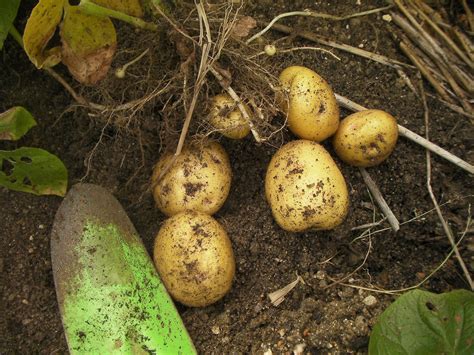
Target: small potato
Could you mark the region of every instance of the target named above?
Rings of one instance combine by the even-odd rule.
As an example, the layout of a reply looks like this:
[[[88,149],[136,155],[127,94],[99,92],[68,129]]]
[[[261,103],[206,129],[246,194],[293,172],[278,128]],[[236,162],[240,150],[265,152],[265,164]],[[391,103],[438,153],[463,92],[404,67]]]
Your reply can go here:
[[[166,220],[156,237],[154,244],[154,263],[166,288],[172,297],[184,305],[195,307],[201,307],[209,305],[220,299],[230,290],[235,272],[235,262],[231,243],[224,228],[212,217],[202,213],[188,211],[176,215]]]
[[[209,115],[209,121],[213,127],[217,129],[223,135],[232,139],[241,139],[248,135],[250,131],[249,125],[242,115],[234,100],[229,95],[221,94],[213,98]],[[248,114],[250,114],[248,107],[244,106]]]
[[[394,150],[398,136],[398,126],[395,118],[386,112],[379,110],[368,110],[355,113],[345,118],[341,123],[333,139],[333,145],[338,156],[345,162],[351,165],[362,167],[368,167],[377,165],[384,161]]]
[[[152,178],[153,194],[157,207],[164,213],[169,216],[173,215],[186,210],[193,210],[211,214],[217,212],[223,205],[228,195],[230,188],[232,173],[228,156],[223,147],[218,142],[208,142],[204,144],[197,144],[185,147],[172,166],[157,183],[159,176],[172,159],[174,155],[170,153],[164,154],[157,163],[154,169]]]
[[[267,169],[265,184],[266,197],[276,221],[283,229],[293,232],[299,232],[309,230],[326,230],[331,229],[342,223],[348,211],[349,199],[347,187],[343,176],[328,152],[318,143],[307,140],[297,140],[289,143],[280,148],[273,157]]]
[[[282,101],[280,105],[283,111],[287,112],[288,118],[288,125],[291,131],[300,138],[321,142],[335,133],[339,124],[339,110],[334,93],[328,83],[315,72],[305,67],[299,66],[291,66],[282,71],[279,77],[283,87],[288,93],[290,102]]]

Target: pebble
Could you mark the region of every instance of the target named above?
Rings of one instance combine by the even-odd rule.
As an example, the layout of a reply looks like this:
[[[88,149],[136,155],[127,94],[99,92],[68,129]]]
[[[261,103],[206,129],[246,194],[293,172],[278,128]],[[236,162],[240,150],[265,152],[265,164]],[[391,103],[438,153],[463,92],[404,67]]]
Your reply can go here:
[[[294,355],[299,355],[303,354],[306,347],[306,345],[305,343],[302,343],[298,344],[294,347],[293,352]]]
[[[368,332],[368,328],[366,320],[363,316],[357,316],[354,322],[354,325],[359,333],[362,334],[364,334]]]
[[[265,355],[273,355],[273,353],[271,349],[269,349],[265,351],[264,354]]]
[[[212,333],[216,335],[220,334],[220,330],[219,326],[213,326],[211,329]]]
[[[321,280],[325,279],[326,275],[325,271],[321,270],[320,270],[316,273],[315,277],[320,280]]]
[[[387,22],[391,22],[392,20],[392,16],[390,14],[386,14],[382,16],[382,19]]]
[[[368,295],[370,296],[365,297],[363,301],[364,304],[368,306],[374,306],[378,302],[376,298],[372,295]]]

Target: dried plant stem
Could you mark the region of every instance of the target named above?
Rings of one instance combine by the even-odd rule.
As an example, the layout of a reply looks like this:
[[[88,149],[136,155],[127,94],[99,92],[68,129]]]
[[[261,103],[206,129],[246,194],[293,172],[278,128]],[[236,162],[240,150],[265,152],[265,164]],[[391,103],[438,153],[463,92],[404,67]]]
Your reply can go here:
[[[330,55],[336,59],[340,61],[341,59],[333,53],[330,51],[323,48],[303,46],[304,47],[294,47],[286,49],[281,49],[283,50],[277,49],[276,55],[277,54],[279,54],[292,52],[302,50],[306,50],[321,51],[326,53]],[[266,55],[268,55],[267,54],[264,50],[253,55],[248,57],[248,59],[252,59],[259,56]]]
[[[471,121],[474,120],[474,115],[466,112],[463,108],[457,105],[449,103],[449,102],[443,100],[437,96],[429,93],[426,93],[426,96],[428,96],[437,100],[448,107],[449,108],[453,111],[471,119]]]
[[[240,98],[230,85],[226,85],[223,77],[215,68],[211,66],[210,71],[215,77],[221,86],[229,95],[235,102],[241,113],[243,117],[249,126],[252,133],[256,141],[259,143],[263,141],[258,132],[253,122],[243,104]]]
[[[417,13],[422,17],[425,22],[429,24],[432,29],[438,34],[449,47],[472,69],[474,68],[474,63],[466,55],[456,44],[438,25],[431,20],[427,14],[426,14],[420,9]]]
[[[423,76],[433,87],[440,96],[447,102],[454,103],[452,99],[448,94],[442,85],[432,74],[424,62],[417,56],[415,51],[410,44],[406,43],[403,41],[399,43],[401,49],[405,54],[420,71]]]
[[[469,24],[471,32],[474,32],[474,17],[472,12],[466,0],[461,0],[463,7],[466,13],[466,14]]]
[[[273,25],[279,20],[286,17],[297,16],[306,16],[326,19],[338,21],[346,20],[351,18],[363,16],[375,13],[386,10],[392,7],[391,5],[384,7],[370,10],[349,15],[341,17],[328,14],[314,12],[309,10],[288,12],[280,14],[273,19],[265,28],[247,40],[245,44],[249,44],[256,39],[260,37],[273,27]]]
[[[386,202],[383,196],[378,187],[369,174],[365,168],[361,167],[360,166],[359,170],[363,178],[365,183],[372,195],[381,210],[387,219],[393,231],[396,232],[400,229],[400,225],[398,220]]]
[[[474,175],[474,166],[470,164],[433,143],[417,134],[402,126],[398,124],[399,134],[402,136],[420,145],[434,153],[440,156],[461,168]],[[368,109],[354,102],[343,96],[336,94],[336,98],[338,102],[341,106],[353,111],[361,111]]]
[[[458,261],[463,271],[470,288],[474,291],[474,283],[466,266],[464,262],[454,239],[453,233],[450,227],[446,221],[442,213],[436,198],[433,191],[431,183],[431,160],[430,153],[427,149],[426,154],[426,160],[427,178],[426,183],[428,191],[442,225],[445,233],[452,247]],[[422,85],[420,85],[421,96],[424,108],[424,112],[426,135],[427,141],[429,138],[429,111],[424,92]]]
[[[399,68],[401,66],[413,68],[408,64],[394,60],[385,56],[381,55],[355,47],[344,44],[342,44],[329,40],[324,39],[318,36],[314,33],[309,31],[295,31],[290,27],[284,25],[278,24],[274,24],[272,27],[273,29],[283,33],[290,34],[294,33],[299,36],[310,41],[338,49],[379,63],[385,65],[395,68]]]

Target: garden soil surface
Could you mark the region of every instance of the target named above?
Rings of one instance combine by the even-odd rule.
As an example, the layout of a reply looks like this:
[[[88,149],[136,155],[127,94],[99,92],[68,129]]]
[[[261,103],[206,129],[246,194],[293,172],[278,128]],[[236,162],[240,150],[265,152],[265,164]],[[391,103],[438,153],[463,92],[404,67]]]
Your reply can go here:
[[[236,275],[232,289],[221,301],[204,308],[177,307],[199,353],[291,353],[297,348],[311,354],[328,353],[363,353],[367,351],[370,332],[378,317],[397,296],[360,289],[395,290],[416,285],[442,262],[451,249],[426,188],[426,153],[421,147],[401,137],[394,152],[386,162],[368,170],[402,225],[397,234],[388,230],[366,236],[350,243],[364,231],[353,228],[380,220],[382,214],[373,204],[359,171],[336,160],[346,178],[351,198],[350,212],[343,224],[329,232],[285,233],[273,220],[264,192],[264,179],[267,165],[279,144],[256,144],[252,136],[240,141],[219,138],[229,154],[233,171],[232,189],[225,205],[215,216],[228,232],[236,257]],[[77,107],[64,88],[45,73],[34,68],[13,40],[8,38],[0,55],[0,111],[15,105],[26,106],[40,123],[18,142],[0,142],[0,149],[14,149],[21,146],[41,147],[59,156],[68,168],[70,185],[80,181],[100,184],[113,193],[123,205],[150,252],[156,234],[166,217],[156,209],[148,187],[153,164],[161,154],[160,138],[142,145],[136,134],[109,126],[83,108]],[[36,196],[0,188],[0,354],[60,354],[68,352],[57,304],[50,260],[50,233],[55,213],[62,199],[54,196]],[[276,60],[282,65],[305,65],[320,73],[337,92],[367,107],[383,109],[395,115],[401,124],[420,134],[425,132],[423,104],[392,68],[333,49],[339,60],[322,51],[296,51],[279,55]],[[389,33],[389,26],[380,13],[339,22],[303,17],[291,17],[281,22],[294,28],[313,31],[335,40],[407,62]],[[441,158],[432,157],[432,186],[455,236],[459,236],[465,227],[474,186],[472,176]],[[428,96],[430,115],[430,139],[465,160],[474,163],[472,125],[469,119],[450,111],[432,96]],[[386,2],[377,0],[305,1],[277,1],[259,0],[247,5],[241,13],[266,21],[283,12],[310,8],[316,11],[344,15],[383,6]],[[429,291],[441,292],[468,287],[456,259],[451,257],[422,287]],[[303,279],[278,307],[270,304],[268,294],[294,281],[298,274]],[[467,236],[459,248],[472,273],[472,234]],[[21,29],[35,1],[23,1],[17,26]],[[315,46],[291,35],[279,44],[286,47]],[[271,31],[265,38],[275,40],[286,35]],[[371,231],[387,228],[388,224],[384,222]],[[294,138],[286,131],[283,136],[286,141]],[[416,80],[415,71],[408,70],[408,75]],[[70,82],[74,82],[64,70],[60,70]],[[425,83],[426,92],[433,94],[432,89]],[[344,285],[332,283],[343,278]],[[329,141],[325,145],[333,154]],[[342,110],[343,117],[350,112]]]

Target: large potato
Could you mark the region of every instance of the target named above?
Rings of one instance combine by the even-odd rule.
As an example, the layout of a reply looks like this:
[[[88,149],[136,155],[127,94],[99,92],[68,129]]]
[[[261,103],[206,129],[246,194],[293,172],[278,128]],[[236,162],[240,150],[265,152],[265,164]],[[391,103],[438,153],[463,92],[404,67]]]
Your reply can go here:
[[[184,148],[172,166],[158,182],[158,178],[162,172],[173,158],[173,154],[169,153],[163,155],[155,166],[152,179],[153,193],[157,207],[168,216],[187,210],[193,210],[211,214],[215,213],[224,203],[229,193],[232,174],[228,156],[223,147],[218,142],[209,142],[205,144],[197,144]]]
[[[333,145],[337,154],[342,160],[351,165],[362,167],[368,167],[377,165],[384,161],[394,150],[398,136],[398,126],[395,118],[386,112],[379,110],[365,110],[353,114],[347,117],[341,122],[340,126],[333,139]]]
[[[209,117],[209,123],[223,135],[232,139],[241,139],[248,135],[250,131],[250,128],[248,123],[242,115],[234,100],[228,94],[221,94],[216,96],[212,99]],[[244,105],[247,112],[250,115],[248,107]]]
[[[273,157],[268,167],[265,183],[266,196],[272,210],[273,215],[277,223],[284,229],[288,231],[297,232],[308,230],[326,230],[334,228],[342,222],[348,212],[349,200],[347,187],[343,176],[330,155],[320,144],[307,140],[297,140],[289,143],[280,148]]]
[[[339,124],[339,110],[334,93],[328,83],[315,72],[305,67],[299,66],[291,66],[282,71],[279,78],[284,90],[288,92],[289,98],[289,102],[281,101],[281,108],[288,114],[288,125],[291,131],[300,138],[321,142],[335,133]]]
[[[165,286],[173,298],[186,305],[196,307],[206,306],[215,302],[224,296],[230,290],[235,271],[235,263],[231,243],[223,227],[211,216],[201,213],[188,211],[176,215],[166,220],[155,239],[154,248],[154,262]]]

